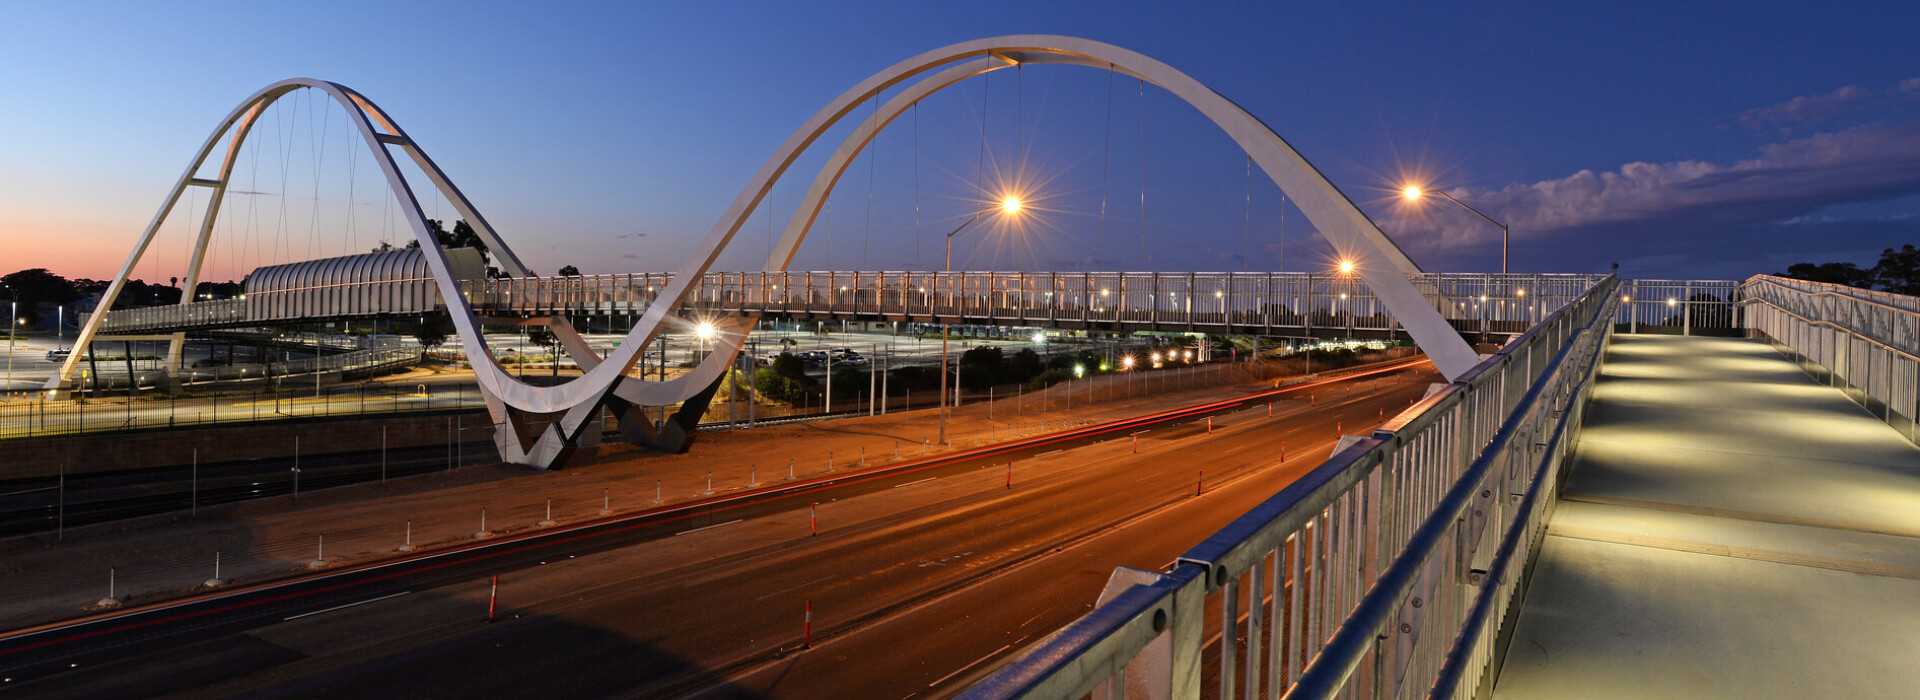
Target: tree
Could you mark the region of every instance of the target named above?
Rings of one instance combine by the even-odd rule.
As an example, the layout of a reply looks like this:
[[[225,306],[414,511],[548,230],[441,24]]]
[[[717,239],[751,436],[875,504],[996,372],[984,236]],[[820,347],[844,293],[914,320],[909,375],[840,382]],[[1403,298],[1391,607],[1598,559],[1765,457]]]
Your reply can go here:
[[[805,363],[799,357],[788,351],[782,351],[773,362],[771,368],[778,375],[803,382],[807,380],[805,372]]]
[[[1007,363],[1007,372],[1017,381],[1025,381],[1043,372],[1045,368],[1038,354],[1031,348],[1021,348]]]
[[[80,297],[74,283],[43,268],[33,268],[15,272],[0,278],[0,284],[4,284],[17,298],[20,316],[32,323],[40,321],[35,308],[38,302],[68,303]]]
[[[538,346],[545,348],[552,357],[550,376],[557,377],[558,357],[558,349],[559,342],[554,332],[548,326],[530,326],[528,330],[528,340]]]
[[[1879,262],[1871,271],[1874,282],[1880,289],[1890,292],[1907,295],[1920,295],[1920,249],[1911,244],[1906,244],[1897,250],[1892,248],[1885,249]]]
[[[558,276],[572,276],[574,277],[581,276],[581,271],[575,266],[571,265],[567,265],[560,268],[558,272]]]
[[[435,319],[420,324],[413,333],[415,339],[427,352],[432,352],[446,343],[451,333],[450,322],[446,319]]]
[[[1821,264],[1807,263],[1797,263],[1790,266],[1787,271],[1779,276],[1816,282],[1842,285],[1861,288],[1871,288],[1873,284],[1873,272],[1859,268],[1854,262],[1830,262]]]
[[[961,382],[965,387],[975,390],[982,390],[992,385],[1006,380],[1007,368],[1001,348],[981,346],[967,350],[959,359]],[[1015,379],[1024,381],[1025,377],[1019,377]]]

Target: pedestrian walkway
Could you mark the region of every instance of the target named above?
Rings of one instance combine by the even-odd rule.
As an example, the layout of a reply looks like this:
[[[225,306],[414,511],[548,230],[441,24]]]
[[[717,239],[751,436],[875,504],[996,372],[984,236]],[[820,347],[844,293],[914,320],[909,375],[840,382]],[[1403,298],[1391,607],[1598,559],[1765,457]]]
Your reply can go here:
[[[1495,690],[1496,698],[1913,698],[1920,690],[1920,450],[1834,389],[1819,385],[1762,341],[1691,337],[1618,335],[1605,359],[1566,484],[1551,520]]]

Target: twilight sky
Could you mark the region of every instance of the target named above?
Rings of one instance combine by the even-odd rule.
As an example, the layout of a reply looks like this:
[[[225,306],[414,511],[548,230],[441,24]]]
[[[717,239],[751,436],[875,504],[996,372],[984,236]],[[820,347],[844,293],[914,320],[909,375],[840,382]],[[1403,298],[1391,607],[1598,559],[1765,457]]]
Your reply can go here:
[[[0,272],[41,266],[69,276],[111,277],[207,132],[243,98],[276,79],[306,75],[350,85],[381,105],[411,133],[538,273],[574,263],[590,274],[676,268],[774,149],[822,105],[859,80],[907,56],[964,40],[1022,32],[1079,35],[1143,52],[1182,70],[1262,118],[1373,217],[1427,270],[1497,271],[1499,230],[1443,200],[1408,207],[1395,194],[1410,179],[1448,192],[1514,227],[1514,271],[1599,272],[1616,260],[1630,277],[1741,277],[1803,261],[1875,261],[1881,248],[1920,241],[1920,8],[1916,3],[1045,3],[652,3],[105,3],[13,2],[0,29]],[[955,238],[956,269],[1324,270],[1333,256],[1304,220],[1216,128],[1164,91],[1087,68],[1036,66],[961,82],[895,122],[847,172],[792,269],[938,269],[942,234],[967,218],[984,190],[1022,189],[1038,210],[1019,227],[987,224]],[[236,279],[258,265],[363,251],[381,240],[404,241],[383,180],[349,140],[339,108],[303,97],[283,100],[251,138],[216,230],[209,278]],[[183,274],[191,200],[175,213],[135,275],[151,280]],[[776,187],[770,209],[781,226],[842,130],[829,136]],[[768,249],[764,208],[719,259],[719,269],[758,269]],[[442,202],[426,201],[429,216],[454,217]]]

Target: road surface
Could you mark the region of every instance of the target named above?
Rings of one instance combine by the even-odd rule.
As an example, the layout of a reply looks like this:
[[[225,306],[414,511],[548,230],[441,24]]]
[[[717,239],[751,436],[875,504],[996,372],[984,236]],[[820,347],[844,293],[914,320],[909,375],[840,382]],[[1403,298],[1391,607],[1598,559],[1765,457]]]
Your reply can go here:
[[[184,601],[142,613],[0,639],[0,673],[39,698],[176,695],[197,697],[485,696],[920,697],[950,693],[1086,610],[1115,565],[1155,569],[1324,459],[1342,431],[1361,432],[1423,395],[1432,373],[1400,372],[1253,400],[1230,401],[912,464],[900,469],[817,480],[781,491],[567,528],[323,577],[259,587],[235,597]],[[811,605],[812,648],[803,648],[807,606]]]

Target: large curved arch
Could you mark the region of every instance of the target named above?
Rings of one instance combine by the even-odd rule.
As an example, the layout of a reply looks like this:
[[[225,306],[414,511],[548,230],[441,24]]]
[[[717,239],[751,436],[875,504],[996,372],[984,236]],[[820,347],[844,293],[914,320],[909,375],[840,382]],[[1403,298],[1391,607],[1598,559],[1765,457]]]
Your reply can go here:
[[[705,271],[795,159],[854,109],[889,88],[930,72],[928,76],[903,89],[851,133],[822,167],[767,260],[766,271],[785,270],[845,169],[881,129],[914,103],[969,77],[1025,63],[1071,64],[1111,70],[1156,84],[1194,107],[1234,140],[1337,248],[1355,255],[1356,270],[1449,379],[1458,377],[1479,361],[1476,354],[1406,277],[1421,270],[1359,208],[1264,122],[1189,76],[1157,60],[1120,47],[1081,38],[1047,35],[1017,35],[964,42],[914,56],[874,75],[844,92],[795,132],[763,166],[702,243],[703,256],[688,261],[662,296],[676,308],[690,287],[683,285]],[[631,395],[650,404],[676,399],[690,388],[645,384]]]
[[[217,193],[201,226],[188,279],[194,285],[223,191],[242,141],[263,109],[291,90],[304,87],[322,90],[345,107],[380,166],[423,250],[470,359],[483,392],[496,423],[518,423],[521,414],[556,416],[535,439],[499,439],[505,458],[547,466],[564,457],[594,412],[611,398],[642,406],[662,406],[686,400],[716,382],[745,340],[748,322],[739,318],[722,324],[715,352],[690,372],[671,381],[644,381],[626,376],[647,346],[675,317],[688,294],[791,165],[822,136],[864,102],[901,83],[921,78],[890,100],[841,144],[817,177],[765,264],[766,271],[784,271],[847,165],[887,123],[920,99],[972,76],[1025,63],[1073,64],[1111,70],[1157,84],[1203,113],[1240,146],[1332,243],[1355,256],[1357,271],[1449,379],[1458,376],[1478,361],[1473,352],[1405,277],[1419,270],[1358,208],[1269,127],[1231,101],[1164,63],[1116,46],[1073,36],[1021,35],[969,41],[930,51],[902,61],[856,84],[819,110],[769,157],[634,326],[624,341],[604,360],[596,359],[562,318],[553,320],[564,347],[582,364],[583,376],[562,386],[538,386],[521,383],[495,361],[441,248],[426,227],[423,211],[387,147],[400,147],[484,240],[507,271],[525,277],[526,269],[467,199],[397,123],[364,96],[336,83],[305,78],[281,81],[259,91],[231,112],[205,143],[162,206],[102,302],[109,305],[187,186],[212,186]],[[217,180],[203,181],[193,177],[224,133],[233,135]],[[81,343],[91,338],[103,314],[95,314],[81,333]],[[70,357],[56,381],[65,381],[77,359]]]

